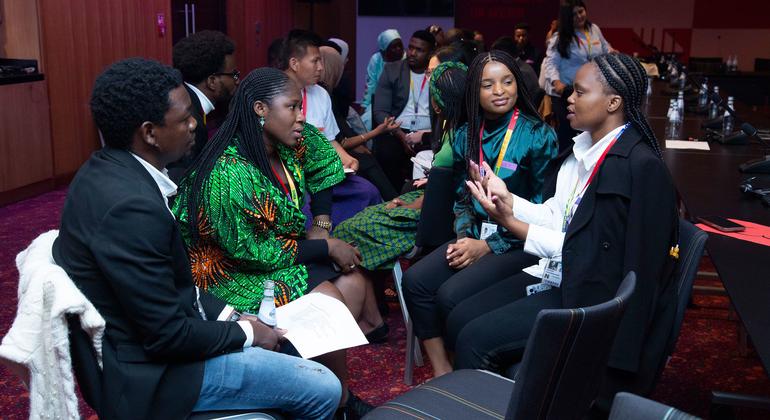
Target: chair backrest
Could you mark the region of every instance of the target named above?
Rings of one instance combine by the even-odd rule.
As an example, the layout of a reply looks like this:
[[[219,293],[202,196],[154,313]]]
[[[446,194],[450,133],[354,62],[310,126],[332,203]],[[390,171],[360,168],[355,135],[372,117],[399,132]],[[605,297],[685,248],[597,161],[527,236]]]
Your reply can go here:
[[[688,63],[688,70],[692,72],[705,73],[717,73],[723,71],[723,59],[720,57],[690,57]]]
[[[455,189],[452,168],[433,167],[430,171],[425,189],[425,193],[416,235],[415,243],[417,247],[428,249],[438,247],[454,237],[453,221],[454,222],[453,206],[455,198]]]
[[[630,393],[620,392],[614,398],[611,411],[609,416],[609,420],[645,420],[656,419],[679,420],[695,420],[700,418],[688,414],[674,408]]]
[[[563,419],[582,418],[591,406],[598,393],[600,383],[621,318],[636,285],[636,274],[632,271],[627,274],[613,299],[595,306],[573,309],[543,310],[538,314],[516,377],[506,419]]]
[[[667,356],[672,353],[676,344],[684,317],[684,314],[690,299],[693,286],[704,251],[706,241],[708,236],[707,233],[685,220],[680,220],[679,225],[680,232],[679,236],[680,240],[680,256],[675,271],[675,278],[677,289],[677,308],[673,328],[672,328],[667,347]]]
[[[754,71],[757,72],[770,72],[770,58],[755,58],[754,67]]]

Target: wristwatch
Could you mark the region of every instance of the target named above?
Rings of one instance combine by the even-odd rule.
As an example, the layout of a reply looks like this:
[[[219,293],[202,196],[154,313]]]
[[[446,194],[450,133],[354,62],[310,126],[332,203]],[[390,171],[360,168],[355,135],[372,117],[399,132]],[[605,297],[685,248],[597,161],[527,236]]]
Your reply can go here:
[[[312,226],[314,226],[330,231],[332,227],[332,225],[331,221],[325,220],[320,220],[316,219],[312,221]]]

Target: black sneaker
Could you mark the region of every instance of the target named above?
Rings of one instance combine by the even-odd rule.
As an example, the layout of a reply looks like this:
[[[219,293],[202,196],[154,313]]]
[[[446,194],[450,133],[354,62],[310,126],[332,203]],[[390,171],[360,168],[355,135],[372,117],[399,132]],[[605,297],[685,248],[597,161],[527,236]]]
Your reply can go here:
[[[342,420],[358,420],[364,417],[368,413],[374,409],[374,407],[360,399],[351,392],[349,395],[346,405],[337,409],[335,416],[335,419]]]
[[[389,326],[384,321],[383,324],[373,330],[364,336],[368,340],[370,344],[378,344],[387,342],[389,331]]]

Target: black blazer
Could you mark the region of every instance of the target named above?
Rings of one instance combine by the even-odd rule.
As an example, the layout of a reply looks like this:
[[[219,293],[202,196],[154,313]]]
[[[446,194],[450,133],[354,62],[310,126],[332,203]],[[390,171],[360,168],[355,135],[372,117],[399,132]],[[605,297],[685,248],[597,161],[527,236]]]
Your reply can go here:
[[[183,84],[190,97],[192,106],[191,112],[197,123],[195,131],[195,142],[189,154],[178,161],[168,165],[169,176],[175,183],[179,183],[184,173],[187,169],[194,161],[200,153],[208,140],[208,131],[204,119],[204,115],[202,105],[196,93],[186,84]]]
[[[409,99],[410,77],[410,70],[406,60],[386,63],[379,80],[375,91],[372,108],[372,126],[375,127],[385,121],[389,116],[398,117],[404,109]]]
[[[166,207],[158,187],[146,170],[128,151],[106,148],[94,153],[78,172],[70,186],[64,207],[59,235],[53,247],[53,257],[106,320],[106,330],[103,342],[103,379],[96,407],[100,418],[183,418],[189,414],[199,395],[205,359],[241,349],[246,338],[242,329],[234,322],[204,321],[195,307],[196,296],[186,251],[174,218]],[[216,319],[225,303],[202,291],[201,300],[208,319]]]
[[[631,125],[609,152],[594,181],[588,188],[567,230],[562,251],[563,266],[562,297],[564,307],[573,308],[593,305],[612,299],[626,273],[632,270],[637,274],[637,286],[623,317],[610,356],[608,366],[636,373],[643,357],[650,357],[663,351],[674,314],[675,296],[673,272],[675,261],[669,254],[670,247],[676,242],[678,221],[675,190],[666,166],[643,140],[641,134]],[[571,148],[564,152],[554,162],[557,168],[571,152]],[[550,188],[546,196],[552,195],[555,188],[555,176]]]

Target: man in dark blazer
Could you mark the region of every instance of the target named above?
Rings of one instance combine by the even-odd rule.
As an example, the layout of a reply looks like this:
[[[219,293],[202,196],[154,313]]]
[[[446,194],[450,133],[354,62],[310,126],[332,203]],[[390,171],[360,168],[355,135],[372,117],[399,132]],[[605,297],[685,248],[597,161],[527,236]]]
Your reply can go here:
[[[420,30],[413,34],[407,49],[407,59],[386,63],[377,85],[373,99],[372,112],[372,126],[378,126],[391,116],[401,123],[400,128],[390,133],[382,135],[374,140],[373,153],[396,190],[400,190],[409,171],[409,157],[413,154],[410,143],[420,143],[420,139],[408,139],[408,132],[431,129],[429,112],[430,102],[427,85],[428,76],[425,72],[435,45],[435,38],[428,31]],[[412,79],[414,73],[415,79],[420,79],[416,84]],[[421,83],[424,77],[427,82]]]
[[[229,103],[239,83],[240,73],[236,68],[235,53],[235,47],[233,41],[223,33],[217,31],[205,30],[193,34],[179,41],[173,48],[172,56],[173,62],[173,67],[180,71],[184,80],[184,85],[192,102],[192,113],[197,123],[195,134],[195,143],[190,154],[169,165],[170,176],[173,181],[178,182],[186,170],[200,153],[208,139],[207,121],[206,116],[214,110],[216,105]]]
[[[63,212],[59,236],[53,247],[53,256],[106,320],[100,385],[93,388],[89,400],[101,418],[185,418],[192,411],[277,408],[299,417],[326,418],[335,410],[341,394],[339,382],[329,370],[319,364],[277,352],[282,332],[269,328],[253,317],[239,314],[221,301],[194,286],[185,247],[167,201],[177,187],[166,175],[164,167],[192,149],[196,122],[192,116],[190,98],[177,71],[154,61],[135,58],[113,64],[97,78],[90,103],[94,119],[106,142],[105,148],[94,153],[78,172],[70,186]],[[83,349],[73,348],[73,360],[80,360]],[[79,382],[86,375],[75,365]]]

